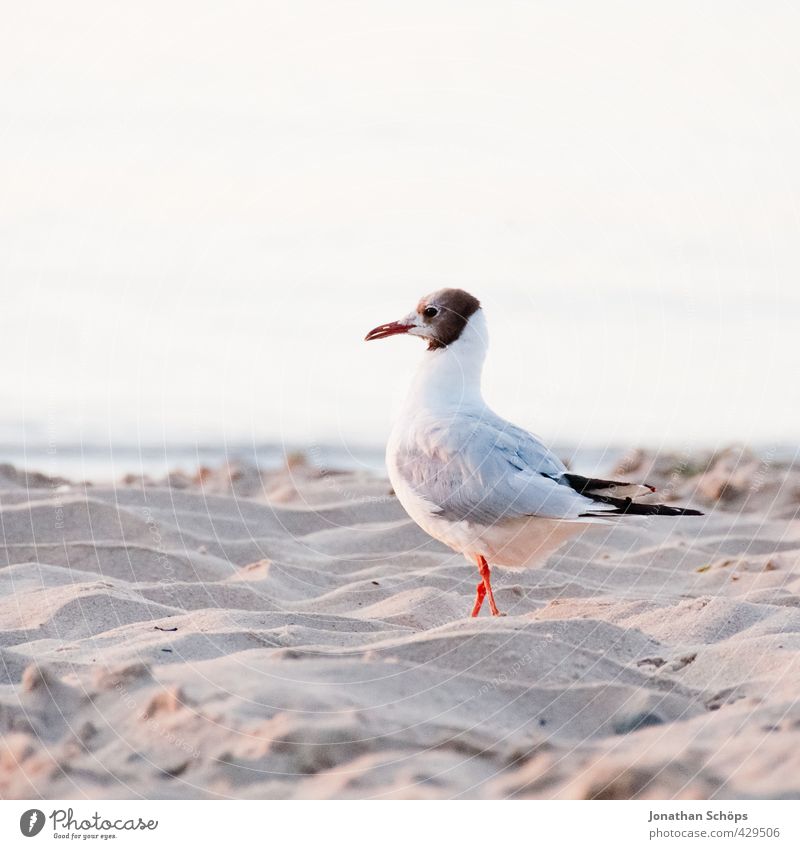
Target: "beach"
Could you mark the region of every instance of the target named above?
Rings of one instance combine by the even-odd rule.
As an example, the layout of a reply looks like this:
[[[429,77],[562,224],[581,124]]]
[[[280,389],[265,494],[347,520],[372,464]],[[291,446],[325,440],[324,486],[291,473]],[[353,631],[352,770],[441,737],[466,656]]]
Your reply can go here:
[[[408,519],[381,474],[322,470],[296,456],[283,468],[264,472],[242,464],[106,484],[88,484],[0,467],[0,648],[0,798],[359,798],[631,798],[664,799],[798,798],[800,790],[800,468],[736,449],[687,457],[631,452],[618,471],[658,486],[662,500],[699,507],[705,516],[649,519],[594,528],[557,551],[540,569],[494,571],[495,594],[506,617],[469,619],[477,576],[475,567],[424,534]]]

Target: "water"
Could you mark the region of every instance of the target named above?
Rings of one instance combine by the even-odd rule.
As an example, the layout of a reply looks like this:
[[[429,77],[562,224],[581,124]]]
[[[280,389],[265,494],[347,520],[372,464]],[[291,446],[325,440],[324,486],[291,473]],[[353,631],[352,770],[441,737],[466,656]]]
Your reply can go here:
[[[252,444],[225,444],[220,442],[203,444],[117,444],[112,446],[100,444],[30,445],[0,445],[0,463],[9,463],[18,468],[73,480],[107,482],[120,480],[128,475],[145,476],[157,479],[172,471],[194,474],[200,467],[218,467],[226,463],[241,463],[269,470],[281,468],[289,458],[303,457],[309,465],[322,470],[363,471],[380,475],[385,474],[384,448],[376,445],[283,445],[274,443]],[[628,450],[618,446],[580,446],[563,444],[554,446],[554,450],[573,470],[582,474],[601,476],[610,474]],[[789,462],[796,458],[799,448],[789,445],[759,446],[757,453],[775,463]]]
[[[228,444],[127,444],[109,445],[76,443],[64,445],[0,445],[0,463],[9,463],[19,468],[74,480],[87,480],[97,482],[119,480],[128,475],[144,475],[157,479],[174,470],[191,474],[201,467],[217,467],[229,462],[253,465],[265,470],[278,469],[284,465],[288,457],[302,455],[308,464],[318,469],[360,471],[385,474],[384,447],[367,445],[345,446],[330,445]],[[609,472],[625,452],[622,448],[564,446],[556,446],[556,451],[572,468],[585,474],[601,474]]]
[[[97,482],[118,480],[128,475],[140,475],[159,478],[174,470],[192,474],[202,467],[217,467],[229,462],[255,465],[266,470],[280,468],[290,456],[301,452],[310,464],[320,468],[353,470],[358,469],[380,473],[384,470],[382,450],[363,446],[352,452],[330,446],[288,447],[275,444],[253,445],[227,445],[221,444],[151,444],[147,445],[121,444],[112,446],[96,444],[52,446],[35,445],[31,446],[9,445],[0,447],[0,462],[12,464],[16,467],[74,480],[87,480]]]

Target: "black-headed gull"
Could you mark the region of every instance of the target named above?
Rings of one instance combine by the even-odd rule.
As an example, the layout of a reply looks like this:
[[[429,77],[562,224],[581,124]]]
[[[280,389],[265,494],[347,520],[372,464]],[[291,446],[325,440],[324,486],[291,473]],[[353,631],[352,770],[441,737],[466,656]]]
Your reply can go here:
[[[699,511],[658,504],[638,503],[632,499],[654,492],[654,487],[585,477],[572,473],[537,437],[497,416],[484,402],[481,392],[481,375],[488,344],[487,324],[479,300],[461,289],[441,289],[420,300],[415,310],[400,320],[376,327],[365,336],[367,341],[404,333],[427,340],[428,349],[388,442],[386,457],[390,481],[403,507],[421,528],[476,564],[481,575],[471,616],[477,616],[487,595],[492,615],[501,615],[493,597],[489,566],[531,566],[592,523],[607,522],[616,517],[702,515]]]

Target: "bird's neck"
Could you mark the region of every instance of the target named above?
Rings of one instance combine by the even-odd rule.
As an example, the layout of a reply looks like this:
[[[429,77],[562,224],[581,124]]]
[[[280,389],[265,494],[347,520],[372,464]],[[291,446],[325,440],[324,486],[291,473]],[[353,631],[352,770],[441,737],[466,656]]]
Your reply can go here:
[[[481,391],[481,375],[488,347],[488,333],[483,312],[479,309],[470,319],[459,337],[447,347],[426,351],[412,383],[407,403],[409,408],[423,408],[430,412],[447,412],[460,409],[480,409],[485,405]]]

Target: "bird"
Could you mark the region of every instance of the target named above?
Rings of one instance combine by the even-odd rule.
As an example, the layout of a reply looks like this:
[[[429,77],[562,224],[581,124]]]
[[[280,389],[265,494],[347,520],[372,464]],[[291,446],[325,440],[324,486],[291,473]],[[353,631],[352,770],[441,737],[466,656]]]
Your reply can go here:
[[[643,503],[635,500],[656,490],[653,486],[582,476],[571,471],[538,437],[500,417],[484,401],[481,389],[482,371],[488,348],[488,327],[480,300],[460,288],[443,288],[420,299],[415,309],[400,320],[380,325],[367,333],[365,342],[403,334],[422,338],[428,345],[389,437],[386,450],[386,467],[394,492],[410,518],[426,532],[476,565],[480,576],[471,615],[477,617],[486,598],[493,616],[500,616],[491,585],[491,567],[534,567],[566,541],[591,526],[643,516],[701,516],[701,511],[662,504]]]

